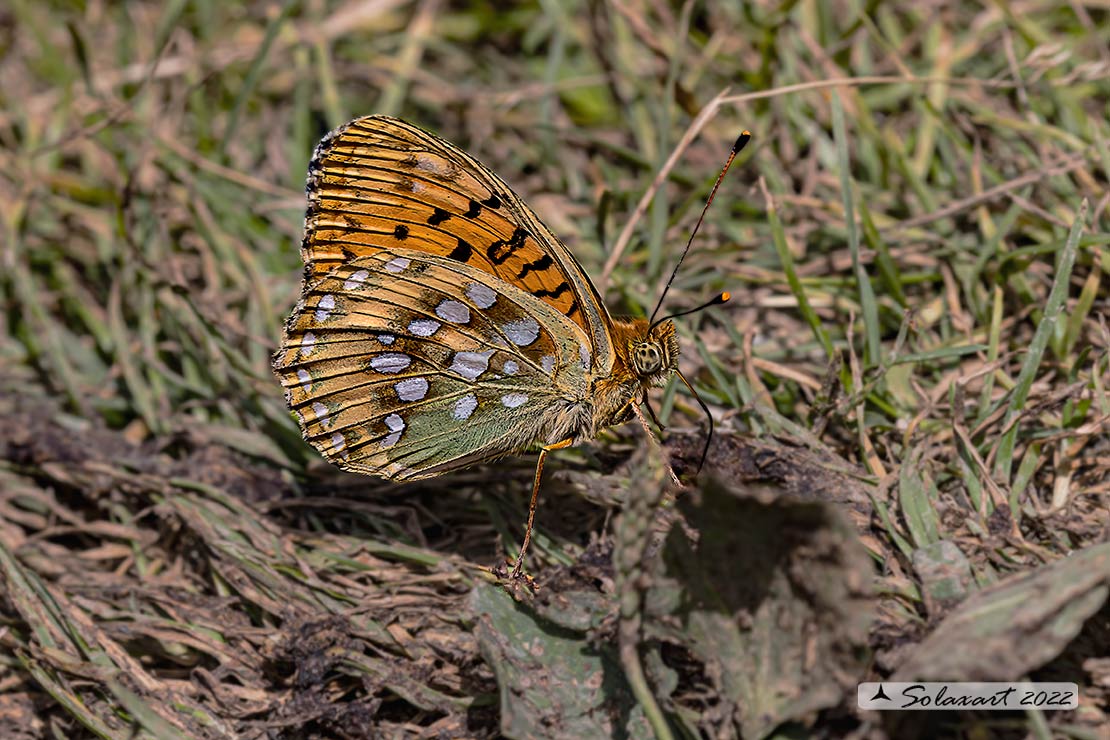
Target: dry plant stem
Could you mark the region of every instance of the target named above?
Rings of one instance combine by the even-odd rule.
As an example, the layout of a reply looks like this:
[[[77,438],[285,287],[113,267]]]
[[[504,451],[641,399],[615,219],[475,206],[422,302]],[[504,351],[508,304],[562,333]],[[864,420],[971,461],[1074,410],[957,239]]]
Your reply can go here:
[[[1000,80],[987,80],[963,77],[927,76],[922,77],[889,75],[885,76],[880,75],[837,78],[794,84],[772,89],[726,97],[721,100],[721,104],[738,104],[756,100],[777,97],[798,92],[839,87],[857,87],[865,85],[886,84],[931,84],[936,83],[1006,89],[1015,87],[1016,83]]]
[[[631,239],[632,232],[645,213],[655,194],[669,175],[681,156],[722,105],[727,104],[737,105],[751,101],[810,90],[878,84],[930,84],[939,82],[962,85],[979,85],[984,87],[1001,88],[1014,87],[1014,83],[970,78],[877,76],[841,78],[796,84],[768,90],[732,96],[728,95],[728,88],[724,89],[706,104],[689,126],[639,201],[613,245],[596,285],[603,294],[611,274]],[[1076,163],[1068,168],[1073,169],[1080,164]],[[1047,175],[1039,174],[1036,179]]]
[[[956,201],[931,213],[925,214],[893,224],[881,229],[882,234],[919,227],[975,207],[1018,189],[1041,181],[1077,170],[1086,164],[1089,156],[1097,154],[1097,150],[1092,148],[1071,155],[1052,165],[1028,173],[988,189],[979,194]]]
[[[604,293],[612,272],[618,263],[630,240],[635,227],[643,216],[655,195],[685,151],[708,122],[712,119],[728,91],[727,87],[719,93],[707,104],[692,122],[637,204],[635,208],[615,242],[603,268],[602,273],[597,283],[598,290]]]
[[[638,610],[634,616],[626,619],[623,614],[620,626],[620,659],[633,693],[643,709],[657,740],[671,740],[673,737],[666,719],[658,705],[645,676],[638,651],[641,620]]]
[[[862,456],[867,466],[872,473],[880,478],[887,476],[887,471],[875,449],[864,421],[866,412],[865,395],[860,393],[858,402],[855,407],[855,411],[858,427],[857,432]],[[862,389],[864,385],[859,360],[854,350],[854,334],[855,314],[851,312],[846,326],[847,338],[847,352],[852,380],[854,389]]]
[[[673,737],[668,723],[658,704],[645,675],[640,655],[643,597],[645,587],[643,558],[652,534],[652,525],[657,510],[666,490],[664,472],[671,472],[663,457],[656,457],[653,449],[648,460],[633,475],[630,490],[637,494],[628,496],[624,510],[616,526],[616,546],[614,552],[614,562],[619,602],[619,654],[630,688],[643,709],[657,739],[669,740]],[[647,422],[638,406],[632,406],[647,431]],[[648,435],[653,441],[653,446],[658,444],[648,430]]]

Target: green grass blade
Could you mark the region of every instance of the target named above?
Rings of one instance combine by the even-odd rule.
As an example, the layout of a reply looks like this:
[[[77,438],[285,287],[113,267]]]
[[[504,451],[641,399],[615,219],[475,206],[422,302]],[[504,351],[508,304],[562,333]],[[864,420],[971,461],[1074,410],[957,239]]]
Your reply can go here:
[[[1030,343],[1007,408],[1005,419],[1010,423],[1023,409],[1048,344],[1065,309],[1072,271],[1077,255],[1079,240],[1088,210],[1088,201],[1083,199],[1073,221],[1067,240],[1057,262],[1053,282],[1043,314]],[[1019,425],[1013,422],[1001,438],[996,459],[995,472],[1001,480],[1009,482]]]

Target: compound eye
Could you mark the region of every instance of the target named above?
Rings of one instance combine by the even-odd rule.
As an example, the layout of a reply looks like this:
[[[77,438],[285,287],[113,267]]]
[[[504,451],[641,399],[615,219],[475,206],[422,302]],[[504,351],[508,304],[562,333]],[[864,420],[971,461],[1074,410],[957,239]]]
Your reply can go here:
[[[661,355],[659,350],[655,345],[647,343],[643,343],[636,346],[634,350],[633,357],[637,372],[642,375],[650,374],[658,371],[662,363]]]

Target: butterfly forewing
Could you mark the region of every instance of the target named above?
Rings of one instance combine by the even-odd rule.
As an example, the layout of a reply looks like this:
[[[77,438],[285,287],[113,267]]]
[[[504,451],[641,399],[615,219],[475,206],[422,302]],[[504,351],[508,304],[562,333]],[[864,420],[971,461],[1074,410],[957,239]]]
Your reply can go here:
[[[536,297],[463,262],[406,249],[389,249],[342,263],[310,286],[286,326],[286,342],[275,363],[306,438],[325,456],[347,469],[398,478],[426,477],[473,462],[521,449],[534,442],[553,442],[584,421],[574,415],[588,391],[586,381],[590,352],[585,334],[576,324]]]
[[[318,147],[309,168],[309,205],[302,251],[307,266],[306,286],[320,280],[339,267],[384,250],[407,249],[445,257],[513,285],[567,317],[585,332],[595,369],[606,373],[614,362],[608,331],[610,320],[597,293],[570,252],[500,178],[457,147],[408,123],[382,115],[359,118],[329,135]]]

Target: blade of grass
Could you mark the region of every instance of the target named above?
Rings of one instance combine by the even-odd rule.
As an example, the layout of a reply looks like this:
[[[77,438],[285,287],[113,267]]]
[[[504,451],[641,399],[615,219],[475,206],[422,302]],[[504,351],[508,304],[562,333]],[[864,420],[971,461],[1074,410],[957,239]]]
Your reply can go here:
[[[227,117],[223,135],[217,148],[217,156],[226,163],[226,154],[229,143],[239,135],[239,120],[246,104],[252,97],[263,72],[270,48],[291,13],[301,5],[300,0],[286,0],[277,14],[272,16],[267,26],[261,43],[255,53],[247,73],[238,90],[233,106]]]
[[[922,468],[922,450],[920,446],[912,449],[902,464],[898,472],[899,480],[898,486],[899,502],[911,537],[916,547],[920,548],[936,542],[940,539],[939,530],[939,518],[933,506],[937,495],[936,487]]]
[[[839,357],[828,334],[823,327],[818,316],[813,309],[797,272],[793,258],[786,242],[785,233],[772,198],[762,177],[758,181],[764,197],[771,234],[776,252],[787,283],[797,303],[800,314],[812,331],[817,341],[821,344],[830,360],[835,360]]]
[[[845,222],[854,273],[856,280],[866,339],[865,370],[875,367],[881,362],[882,352],[878,311],[873,288],[860,256],[860,245],[853,204],[853,192],[843,109],[839,94],[834,90],[831,96],[833,129],[837,155]]]
[[[1010,481],[1013,458],[1019,427],[1017,423],[1009,424],[1023,409],[1049,341],[1065,308],[1072,270],[1075,262],[1080,237],[1089,206],[1084,198],[1076,214],[1066,242],[1058,258],[1054,273],[1054,279],[1042,317],[1029,344],[1026,354],[1007,408],[1004,421],[1010,425],[999,442],[995,465],[995,475],[1007,485]]]

